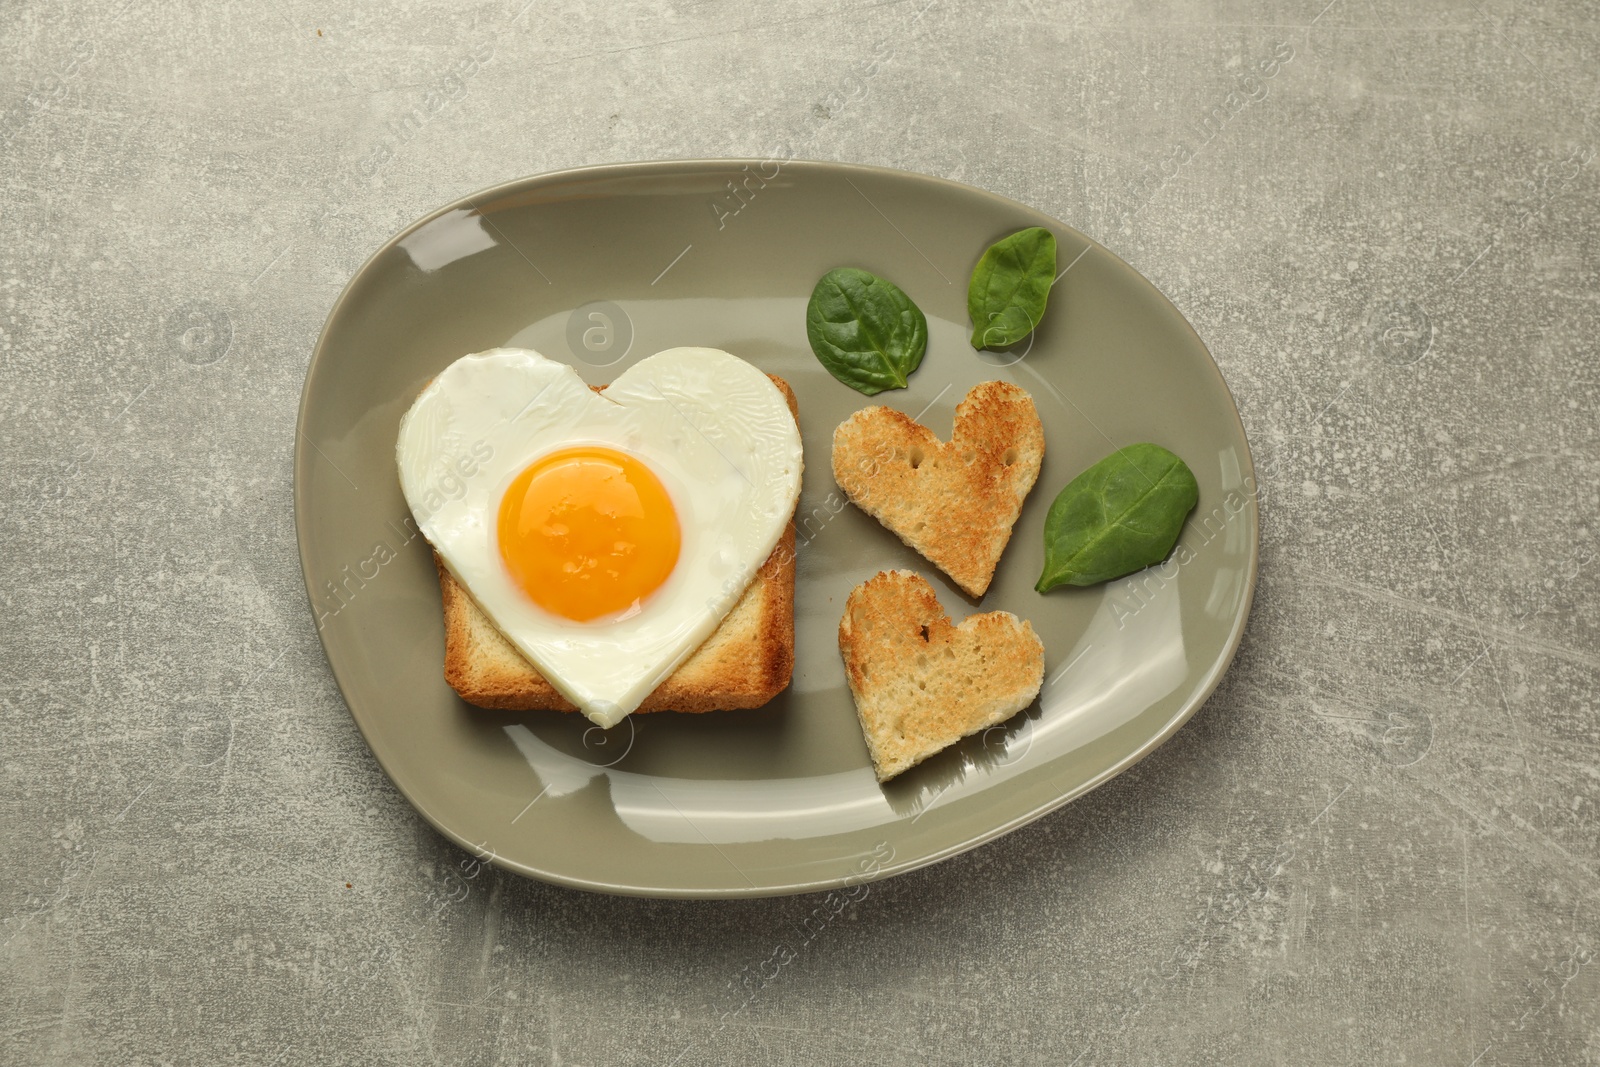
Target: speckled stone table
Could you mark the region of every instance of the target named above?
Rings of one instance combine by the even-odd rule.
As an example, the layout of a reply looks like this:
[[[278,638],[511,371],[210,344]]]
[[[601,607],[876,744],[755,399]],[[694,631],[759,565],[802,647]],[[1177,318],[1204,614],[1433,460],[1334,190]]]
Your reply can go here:
[[[1600,14],[1592,2],[1297,0],[687,3],[192,4],[13,2],[0,9],[0,447],[8,570],[0,679],[0,1061],[9,1064],[1460,1064],[1600,1064],[1600,442],[1600,165]],[[1103,241],[1161,286],[1206,339],[1237,397],[1265,485],[1260,587],[1243,650],[1219,693],[1168,745],[1099,791],[1004,839],[931,869],[876,884],[769,981],[751,978],[816,906],[805,897],[722,903],[625,900],[580,894],[473,867],[414,813],[369,756],[330,678],[301,583],[292,527],[290,469],[297,399],[315,336],[344,280],[394,230],[443,202],[518,175],[598,162],[689,156],[762,156],[782,142],[798,156],[888,165],[958,179],[1032,204]]]

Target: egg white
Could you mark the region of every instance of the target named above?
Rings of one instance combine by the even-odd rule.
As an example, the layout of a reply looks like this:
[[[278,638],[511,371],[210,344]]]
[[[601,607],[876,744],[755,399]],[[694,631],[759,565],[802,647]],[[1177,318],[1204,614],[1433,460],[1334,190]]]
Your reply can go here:
[[[802,462],[800,437],[783,395],[764,373],[725,351],[678,347],[641,360],[598,395],[570,367],[527,349],[498,349],[459,358],[426,387],[402,420],[396,454],[402,489],[420,529],[478,605],[551,684],[600,726],[611,727],[628,714],[716,629],[777,543],[798,499]],[[550,452],[584,444],[608,446],[637,456],[662,480],[677,513],[682,538],[678,563],[664,585],[630,611],[584,624],[539,608],[511,579],[496,546],[499,502],[511,481],[535,459]]]

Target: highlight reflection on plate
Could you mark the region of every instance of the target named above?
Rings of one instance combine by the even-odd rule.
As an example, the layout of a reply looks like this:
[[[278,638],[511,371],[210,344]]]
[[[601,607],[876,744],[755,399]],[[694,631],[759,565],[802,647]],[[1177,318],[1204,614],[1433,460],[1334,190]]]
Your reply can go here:
[[[510,870],[576,887],[657,896],[747,896],[828,888],[924,866],[1019,826],[1107,779],[1170,737],[1215,687],[1241,636],[1254,583],[1258,536],[1253,471],[1237,413],[1208,353],[1178,312],[1134,270],[1070,227],[994,195],[924,176],[836,164],[786,162],[735,219],[706,210],[748,161],[606,166],[523,179],[445,207],[384,246],[357,274],[331,314],[307,375],[296,455],[296,519],[311,605],[335,676],[370,747],[397,786],[443,834]],[[722,347],[789,381],[798,395],[807,466],[797,517],[796,668],[791,689],[757,712],[635,715],[609,732],[559,713],[498,713],[467,707],[442,683],[440,599],[426,546],[408,524],[392,461],[398,420],[423,384],[458,355],[502,345],[532,347],[603,384],[646,355],[677,344]],[[987,596],[975,603],[886,531],[844,501],[828,472],[832,428],[863,405],[885,402],[948,436],[955,404],[973,384],[996,377],[1015,382],[1033,394],[1046,430],[1046,461]],[[873,775],[844,679],[835,634],[848,590],[879,570],[898,566],[927,575],[952,617],[1002,608],[1031,621],[1046,646],[1046,684],[1033,707],[880,786]],[[1062,484],[1117,445],[1150,439],[1186,458],[1200,483],[1200,500],[1169,563],[1101,587],[1036,594],[1044,513]],[[866,399],[831,379],[815,362],[804,334],[804,303],[817,277],[836,265],[860,265],[897,281],[929,318],[929,351],[909,388]],[[1050,227],[1068,264],[1030,347],[985,360],[968,345],[964,282],[979,253],[999,236],[1031,224]]]
[[[504,728],[537,777],[546,796],[555,799],[601,781],[620,820],[635,833],[657,843],[749,843],[828,836],[839,832],[881,828],[902,818],[869,768],[772,781],[756,792],[740,780],[706,780],[646,775],[583,760],[552,748],[522,724],[510,724]],[[1126,723],[1132,715],[1172,692],[1188,673],[1178,607],[1178,589],[1175,582],[1155,595],[1142,610],[1130,616],[1128,640],[1111,640],[1117,625],[1110,609],[1099,614],[1067,662],[1043,687],[1038,710],[979,735],[981,754],[964,761],[961,775],[912,807],[913,818],[933,804],[997,787],[1019,770],[1023,757],[1053,758],[1064,755]],[[1090,658],[1097,640],[1105,646],[1107,654]]]

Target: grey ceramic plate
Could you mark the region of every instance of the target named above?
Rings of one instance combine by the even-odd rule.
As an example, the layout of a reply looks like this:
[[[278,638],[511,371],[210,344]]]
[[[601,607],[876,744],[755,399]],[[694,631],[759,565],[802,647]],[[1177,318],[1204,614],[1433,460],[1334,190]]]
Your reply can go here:
[[[1015,202],[941,179],[874,168],[810,162],[682,161],[599,167],[516,180],[442,208],[392,239],[359,270],[331,312],[306,376],[295,459],[295,512],[304,574],[331,669],[363,734],[385,771],[428,821],[458,844],[521,874],[595,891],[685,897],[748,896],[828,889],[922,867],[1018,827],[1109,779],[1169,738],[1214,689],[1239,644],[1254,586],[1258,537],[1251,456],[1231,397],[1205,347],[1177,310],[1135,270],[1072,228]],[[807,465],[798,516],[796,667],[791,688],[760,711],[636,716],[603,733],[575,715],[488,712],[461,703],[443,681],[441,603],[425,542],[411,533],[393,462],[398,420],[424,383],[457,356],[497,346],[526,346],[572,363],[590,383],[607,382],[644,355],[681,344],[721,347],[791,381],[799,399]],[[1046,431],[1047,457],[987,596],[979,605],[839,495],[828,471],[831,431],[853,411],[875,401],[900,408],[948,437],[955,405],[974,383],[1009,378],[1033,393]],[[1007,609],[1032,622],[1046,646],[1046,685],[1031,709],[881,786],[875,781],[844,679],[835,633],[848,590],[882,568],[924,572],[956,620],[975,610]],[[1200,482],[1200,504],[1185,529],[1176,563],[1098,588],[1035,593],[1045,512],[1058,489],[1116,445],[1150,440],[1184,456]],[[803,309],[817,277],[838,265],[863,266],[900,284],[927,314],[931,341],[910,388],[867,399],[828,377],[808,350]],[[1032,224],[1055,232],[1064,270],[1031,348],[1007,354],[976,354],[968,344],[965,291],[972,264],[992,240]]]

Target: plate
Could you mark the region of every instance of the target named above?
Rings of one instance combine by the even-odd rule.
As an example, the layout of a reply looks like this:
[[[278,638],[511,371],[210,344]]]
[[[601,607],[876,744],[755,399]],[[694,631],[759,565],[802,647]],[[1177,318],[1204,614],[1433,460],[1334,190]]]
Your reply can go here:
[[[379,764],[425,819],[458,845],[513,872],[589,891],[679,897],[741,897],[836,889],[926,866],[1019,827],[1106,781],[1171,737],[1215,688],[1239,644],[1254,588],[1259,533],[1250,453],[1233,400],[1205,346],[1174,306],[1125,262],[1071,227],[1003,197],[933,177],[861,166],[788,160],[642,162],[553,173],[503,184],[439,209],[386,243],[357,272],[329,314],[304,383],[294,463],[296,531],[314,619],[344,698]],[[398,487],[394,456],[399,419],[427,380],[463,353],[519,345],[571,363],[589,383],[606,383],[646,354],[687,345],[721,347],[789,380],[798,396],[807,465],[797,515],[796,667],[791,688],[759,711],[638,715],[605,732],[573,714],[489,712],[463,704],[443,682],[440,590]],[[830,434],[850,413],[873,402],[892,405],[949,437],[955,405],[973,384],[1000,377],[1033,394],[1046,431],[1046,459],[986,598],[976,603],[842,496],[830,477]],[[835,635],[849,589],[887,567],[925,573],[953,618],[1003,608],[1031,621],[1045,644],[1046,682],[1033,707],[880,786],[874,777],[846,684]],[[1060,487],[1115,446],[1153,440],[1185,458],[1199,481],[1200,499],[1168,564],[1101,587],[1037,593],[1044,515]],[[832,379],[809,352],[803,312],[816,279],[841,264],[863,267],[897,282],[927,313],[929,348],[908,389],[866,398]],[[972,265],[993,240],[1036,224],[1056,233],[1062,273],[1033,342],[1003,354],[971,349],[964,298]]]

